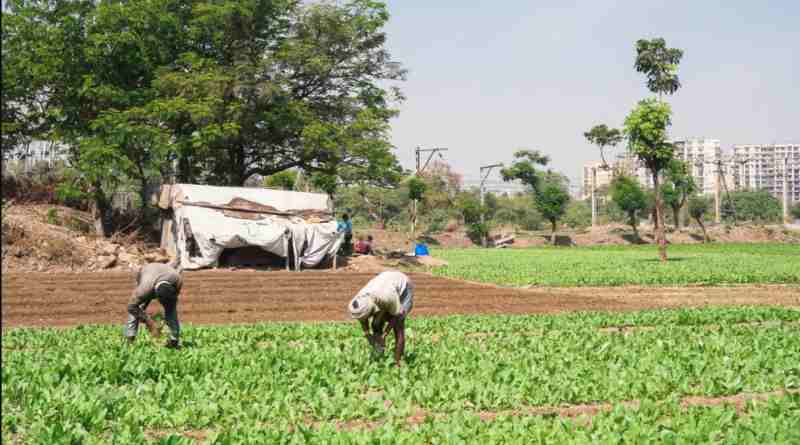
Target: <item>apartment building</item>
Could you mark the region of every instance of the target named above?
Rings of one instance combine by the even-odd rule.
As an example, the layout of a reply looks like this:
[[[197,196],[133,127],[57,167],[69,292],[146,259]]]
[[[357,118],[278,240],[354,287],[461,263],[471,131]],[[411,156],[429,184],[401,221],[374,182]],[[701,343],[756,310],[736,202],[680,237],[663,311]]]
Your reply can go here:
[[[794,202],[800,202],[800,144],[752,144],[748,145],[734,145],[731,168],[736,189],[766,190],[781,201],[783,199],[784,177],[788,179],[788,192],[790,204]]]
[[[703,194],[711,195],[715,192],[716,184],[717,171],[721,166],[723,175],[726,171],[725,165],[726,161],[722,151],[720,141],[716,139],[702,138],[695,137],[672,141],[675,147],[675,157],[687,163],[699,192]],[[733,184],[727,184],[730,188]]]

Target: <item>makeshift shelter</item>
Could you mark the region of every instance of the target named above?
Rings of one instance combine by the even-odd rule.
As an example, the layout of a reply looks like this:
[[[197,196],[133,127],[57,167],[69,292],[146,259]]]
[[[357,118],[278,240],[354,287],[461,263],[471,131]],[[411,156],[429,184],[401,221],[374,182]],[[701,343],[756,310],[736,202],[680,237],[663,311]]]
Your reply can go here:
[[[224,187],[184,184],[162,185],[158,204],[165,214],[162,224],[161,247],[178,259],[183,269],[197,269],[219,265],[220,258],[225,250],[254,246],[285,259],[287,270],[291,262],[298,271],[303,267],[315,267],[328,258],[334,258],[343,240],[343,234],[337,232],[337,224],[334,218],[330,198],[325,194],[286,191],[258,188]]]

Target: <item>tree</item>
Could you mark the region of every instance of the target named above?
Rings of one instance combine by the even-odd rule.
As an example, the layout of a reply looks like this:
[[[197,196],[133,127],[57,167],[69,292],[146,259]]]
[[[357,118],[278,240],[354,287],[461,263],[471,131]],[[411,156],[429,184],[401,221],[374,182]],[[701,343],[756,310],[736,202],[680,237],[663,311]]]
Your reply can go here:
[[[671,109],[668,104],[662,103],[661,98],[663,94],[673,95],[681,86],[676,70],[684,52],[679,49],[667,48],[664,38],[656,38],[651,40],[641,39],[636,42],[636,53],[635,68],[637,72],[644,73],[647,79],[647,86],[650,91],[659,95],[657,100],[646,99],[639,102],[637,106],[626,119],[624,132],[628,139],[631,150],[645,165],[652,175],[655,194],[655,223],[656,241],[659,247],[659,255],[662,262],[667,261],[667,248],[664,230],[664,212],[659,175],[668,165],[674,154],[673,145],[667,142],[667,131],[671,123]]]
[[[704,238],[704,243],[710,242],[710,238],[707,233],[703,220],[710,208],[709,200],[702,196],[692,196],[689,200],[689,213],[692,218],[695,219],[702,229]]]
[[[402,172],[389,141],[389,120],[397,114],[396,105],[404,98],[391,82],[403,80],[405,73],[385,49],[386,36],[382,29],[389,17],[384,4],[368,0],[310,3],[287,0],[208,1],[158,0],[50,2],[45,0],[11,0],[3,14],[3,149],[22,136],[51,134],[70,148],[71,159],[79,171],[75,188],[90,192],[102,214],[118,182],[129,179],[144,183],[154,176],[175,175],[179,181],[242,186],[250,177],[270,175],[293,167],[304,171],[331,195],[337,186],[365,182],[384,185],[396,184]]]
[[[535,193],[535,207],[543,217],[551,223],[551,241],[554,246],[556,243],[556,233],[558,220],[566,213],[567,207],[570,201],[570,197],[564,182],[554,177],[547,177],[542,183],[539,191]]]
[[[610,193],[613,201],[627,216],[628,222],[632,229],[636,238],[639,238],[638,228],[637,228],[640,217],[647,212],[648,206],[648,201],[647,196],[637,180],[628,176],[616,176],[611,184]]]
[[[604,168],[608,168],[608,164],[605,159],[604,154],[604,149],[606,146],[613,147],[619,144],[623,137],[622,133],[617,129],[610,129],[604,124],[593,126],[588,132],[583,133],[585,138],[591,143],[597,145],[600,149],[600,153]]]
[[[564,224],[569,227],[582,229],[591,225],[591,210],[590,205],[585,201],[582,200],[578,201],[571,201],[567,208],[566,212],[563,219]]]
[[[514,154],[515,160],[511,167],[501,169],[501,175],[504,181],[509,181],[518,180],[527,185],[535,192],[538,190],[541,179],[541,173],[536,166],[546,166],[549,162],[549,157],[535,150],[519,150]]]
[[[294,190],[298,176],[298,172],[295,170],[286,170],[270,175],[264,178],[263,183],[264,187],[285,190]]]
[[[680,210],[685,204],[689,196],[695,192],[697,188],[686,163],[678,159],[674,159],[668,163],[665,173],[665,183],[662,187],[661,191],[665,204],[671,207],[673,212],[675,228],[680,229]]]
[[[791,215],[795,220],[800,219],[800,203],[796,203],[791,209],[790,213]]]
[[[662,94],[673,95],[681,86],[677,73],[678,66],[683,56],[683,50],[672,48],[667,48],[665,40],[661,38],[656,38],[651,40],[641,39],[636,42],[636,49],[637,55],[635,63],[635,71],[645,74],[647,81],[647,86],[650,91],[658,94],[660,101]]]
[[[782,205],[779,199],[778,199],[765,190],[760,190],[754,191],[745,190],[733,192],[725,196],[721,204],[723,216],[727,219],[731,219],[735,216],[736,220],[764,223],[772,222],[777,223],[782,220]]]
[[[516,160],[510,167],[501,169],[501,175],[504,181],[519,180],[531,188],[534,198],[534,206],[543,217],[551,223],[552,231],[551,238],[552,244],[556,243],[557,222],[564,214],[570,198],[566,188],[566,181],[564,177],[550,172],[544,173],[537,169],[537,166],[544,166],[549,162],[549,158],[538,151],[520,150],[514,154]]]
[[[412,233],[412,237],[416,237],[416,229],[418,218],[418,208],[417,203],[423,200],[427,188],[427,184],[423,180],[416,176],[412,176],[407,180],[408,196],[410,202],[414,203],[411,214]]]
[[[655,194],[655,208],[656,218],[655,223],[656,241],[659,247],[659,255],[662,261],[667,261],[666,242],[664,231],[664,205],[661,193],[661,172],[667,168],[674,155],[673,145],[667,141],[667,130],[671,123],[671,108],[668,104],[652,99],[646,99],[639,102],[637,107],[628,115],[625,121],[625,133],[628,139],[631,152],[642,161],[652,176]]]

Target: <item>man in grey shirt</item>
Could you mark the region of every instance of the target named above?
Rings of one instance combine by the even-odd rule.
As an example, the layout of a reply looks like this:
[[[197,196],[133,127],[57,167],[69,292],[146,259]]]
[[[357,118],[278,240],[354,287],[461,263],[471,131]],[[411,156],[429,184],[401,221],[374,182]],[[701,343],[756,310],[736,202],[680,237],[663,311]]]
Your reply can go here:
[[[398,367],[405,351],[405,320],[413,307],[414,285],[408,276],[398,271],[384,271],[368,282],[349,303],[348,308],[352,318],[359,321],[365,336],[369,343],[378,354],[382,354],[385,347],[385,338],[391,328],[395,333],[395,363]],[[372,327],[372,333],[370,333],[370,318]]]
[[[178,349],[179,345],[180,326],[177,315],[177,299],[182,286],[181,272],[169,265],[158,263],[151,263],[142,267],[137,275],[136,281],[137,285],[128,304],[128,320],[125,327],[125,336],[130,343],[135,340],[140,322],[145,323],[149,331],[156,337],[160,336],[160,331],[154,322],[147,314],[145,310],[151,301],[157,298],[164,308],[164,315],[165,321],[170,331],[170,337],[165,346]]]

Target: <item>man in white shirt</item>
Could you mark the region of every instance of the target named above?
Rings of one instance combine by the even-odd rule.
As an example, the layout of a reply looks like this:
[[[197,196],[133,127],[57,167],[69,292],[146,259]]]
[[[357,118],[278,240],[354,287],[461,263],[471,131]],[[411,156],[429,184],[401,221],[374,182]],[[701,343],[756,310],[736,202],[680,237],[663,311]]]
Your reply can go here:
[[[395,335],[395,363],[398,367],[404,352],[405,342],[405,320],[413,306],[413,298],[414,286],[408,276],[398,271],[386,271],[381,273],[367,283],[351,301],[348,307],[352,318],[359,321],[369,344],[381,355],[385,347],[385,338],[391,327]],[[372,327],[372,333],[370,333],[370,318]]]

